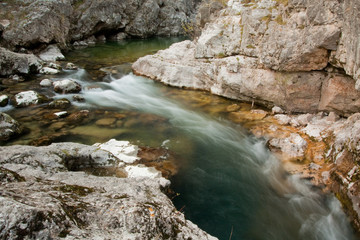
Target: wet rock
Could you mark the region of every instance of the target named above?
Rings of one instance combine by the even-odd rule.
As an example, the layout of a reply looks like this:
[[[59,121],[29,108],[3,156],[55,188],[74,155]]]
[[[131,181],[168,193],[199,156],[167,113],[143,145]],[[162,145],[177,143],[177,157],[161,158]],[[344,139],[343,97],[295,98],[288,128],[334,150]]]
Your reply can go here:
[[[53,83],[55,93],[56,92],[65,94],[66,93],[77,93],[81,91],[81,85],[75,81],[73,80],[67,79],[63,79],[65,80],[60,80]]]
[[[48,79],[44,79],[40,82],[40,86],[44,87],[48,87],[52,86],[52,81]]]
[[[73,98],[74,101],[79,102],[85,102],[85,98],[81,95],[74,95]]]
[[[70,70],[76,70],[79,68],[74,64],[69,62],[69,63],[66,64],[65,69]]]
[[[282,159],[290,160],[303,161],[305,157],[305,152],[307,148],[308,144],[307,143],[300,135],[296,133],[292,133],[289,137],[285,138],[275,138],[271,139],[268,143],[269,148],[273,151],[279,151],[282,155]]]
[[[53,62],[59,60],[64,60],[65,58],[61,51],[57,45],[49,45],[44,51],[39,54],[39,58],[44,61]]]
[[[73,124],[79,124],[87,120],[89,116],[89,111],[87,110],[81,110],[81,111],[70,114],[70,115],[65,119],[69,122]]]
[[[0,142],[8,141],[8,140],[17,136],[23,133],[24,129],[19,123],[10,116],[8,114],[0,112]]]
[[[54,62],[50,62],[46,65],[49,67],[54,69],[61,70],[62,69],[61,65]]]
[[[63,99],[57,99],[49,103],[48,106],[50,108],[61,109],[65,109],[71,106],[71,102],[67,99],[65,98],[61,98]]]
[[[15,107],[25,107],[30,105],[34,105],[48,102],[49,100],[47,97],[34,91],[30,90],[30,91],[21,92],[17,94],[13,97],[13,100]]]
[[[23,74],[36,73],[40,70],[42,66],[41,64],[41,60],[34,55],[32,54],[23,54],[12,52],[4,48],[0,48],[0,75],[5,76],[7,76],[13,74]]]
[[[6,95],[0,95],[0,107],[5,107],[7,105],[9,101],[9,97]]]
[[[48,67],[43,67],[40,71],[41,74],[52,75],[60,73],[61,72],[57,69]]]

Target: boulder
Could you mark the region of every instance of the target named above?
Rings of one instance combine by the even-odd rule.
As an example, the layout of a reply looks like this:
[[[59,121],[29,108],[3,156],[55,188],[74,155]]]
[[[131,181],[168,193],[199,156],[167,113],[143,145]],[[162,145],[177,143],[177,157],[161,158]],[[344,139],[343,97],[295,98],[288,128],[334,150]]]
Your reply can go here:
[[[41,60],[34,55],[32,54],[24,54],[12,52],[4,48],[0,48],[0,75],[5,76],[11,75],[14,74],[25,74],[36,73],[40,70],[42,66],[41,64]]]
[[[19,123],[6,113],[0,112],[0,142],[4,142],[23,133],[24,129]]]
[[[18,93],[19,94],[14,95],[13,100],[15,107],[25,107],[30,105],[34,105],[44,103],[49,101],[49,99],[45,96],[34,91],[30,90],[31,91],[26,91]]]
[[[49,103],[48,106],[49,108],[60,109],[65,109],[71,106],[71,102],[67,99],[65,98],[61,98],[63,99],[57,99]]]
[[[9,101],[9,97],[6,95],[0,95],[0,107],[5,107],[7,105]]]
[[[161,190],[161,184],[162,178],[152,176],[128,178],[120,178],[112,176],[103,177],[91,175],[82,171],[83,169],[104,167],[109,168],[116,168],[119,159],[109,152],[94,146],[90,146],[74,143],[58,143],[43,147],[17,146],[0,147],[0,168],[1,182],[0,187],[2,194],[0,200],[0,215],[4,217],[0,223],[1,231],[0,238],[23,238],[46,239],[50,238],[83,239],[197,239],[211,240],[216,239],[203,231],[186,219],[182,213],[176,210],[169,198]],[[131,172],[139,172],[140,167],[131,166]]]
[[[70,79],[63,79],[65,80],[61,80],[53,82],[54,90],[55,92],[60,93],[66,94],[67,93],[79,93],[81,90],[81,85],[75,81]]]
[[[48,79],[44,79],[40,82],[40,86],[44,87],[48,87],[52,86],[52,81]]]
[[[46,49],[39,54],[39,58],[44,61],[53,62],[59,60],[64,60],[65,58],[63,54],[62,54],[60,49],[59,49],[57,45],[49,45]]]

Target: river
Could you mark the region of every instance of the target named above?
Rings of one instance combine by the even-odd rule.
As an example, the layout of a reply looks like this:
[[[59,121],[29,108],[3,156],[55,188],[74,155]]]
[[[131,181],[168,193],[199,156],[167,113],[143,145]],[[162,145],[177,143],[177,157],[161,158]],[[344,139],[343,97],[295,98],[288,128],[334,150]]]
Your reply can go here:
[[[82,94],[85,99],[84,103],[74,103],[73,108],[86,109],[97,113],[93,120],[84,124],[69,127],[67,133],[60,136],[56,141],[74,141],[90,144],[114,138],[121,140],[129,140],[136,144],[158,147],[163,146],[174,152],[179,157],[176,163],[178,170],[177,174],[171,178],[172,188],[177,194],[173,199],[174,204],[190,220],[209,233],[223,240],[229,239],[260,240],[301,240],[347,240],[356,239],[351,226],[341,208],[340,204],[334,196],[325,194],[297,176],[287,174],[282,168],[280,163],[268,150],[262,140],[249,135],[243,127],[228,120],[225,109],[235,102],[205,93],[168,87],[146,78],[133,75],[130,71],[130,63],[142,55],[150,53],[167,46],[173,41],[155,40],[141,40],[102,44],[95,47],[77,50],[69,53],[67,59],[79,65],[81,69],[74,71],[67,71],[53,79],[71,78],[82,84],[83,88]],[[107,114],[112,119],[117,113],[125,116],[110,127],[99,126],[96,122]],[[55,94],[54,98],[67,97],[71,100],[71,95]],[[42,124],[46,128],[50,129],[51,124]],[[25,143],[24,139],[13,143]],[[16,115],[16,110],[7,110]],[[36,123],[30,121],[28,127]]]

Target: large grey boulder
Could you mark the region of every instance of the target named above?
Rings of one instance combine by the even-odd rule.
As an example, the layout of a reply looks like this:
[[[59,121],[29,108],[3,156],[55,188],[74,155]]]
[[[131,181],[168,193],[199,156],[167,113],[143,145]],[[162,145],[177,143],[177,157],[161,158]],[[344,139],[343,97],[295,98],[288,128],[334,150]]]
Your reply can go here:
[[[40,70],[41,66],[42,68],[41,61],[39,58],[32,54],[26,54],[16,53],[0,47],[0,75],[5,76],[11,75],[14,74],[23,74],[36,73]]]
[[[97,147],[73,143],[58,143],[45,147],[16,146],[6,147],[0,147],[0,187],[2,194],[0,198],[0,214],[2,221],[0,221],[0,238],[9,239],[23,238],[34,239],[162,239],[216,239],[203,231],[190,221],[186,220],[181,212],[177,211],[170,200],[161,190],[161,185],[158,178],[133,178],[101,177],[88,174],[80,170],[92,167],[116,167],[120,160],[111,153]]]

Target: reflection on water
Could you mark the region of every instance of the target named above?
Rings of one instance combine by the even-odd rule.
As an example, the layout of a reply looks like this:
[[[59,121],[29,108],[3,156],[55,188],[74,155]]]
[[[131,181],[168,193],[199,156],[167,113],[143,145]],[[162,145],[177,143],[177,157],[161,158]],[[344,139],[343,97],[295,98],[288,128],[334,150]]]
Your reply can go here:
[[[129,140],[136,144],[157,147],[161,145],[182,156],[177,160],[178,174],[172,178],[172,188],[181,195],[174,198],[174,204],[185,213],[186,217],[211,234],[221,239],[237,239],[254,240],[311,239],[324,240],[355,239],[350,226],[337,201],[334,197],[317,192],[295,176],[290,176],[284,172],[278,162],[268,151],[262,142],[250,136],[239,126],[227,120],[226,110],[233,102],[207,93],[176,89],[164,86],[147,79],[129,74],[129,63],[141,55],[138,51],[142,49],[150,53],[159,47],[160,41],[146,45],[146,41],[136,41],[126,44],[111,43],[69,53],[67,59],[81,66],[79,70],[66,72],[52,79],[72,78],[82,84],[83,88],[82,94],[85,99],[85,103],[74,103],[68,110],[69,116],[59,119],[53,117],[53,113],[60,110],[40,106],[24,109],[10,110],[11,115],[31,129],[29,134],[10,144],[23,143],[44,144],[56,141],[72,141],[90,144],[97,142],[104,142],[112,138],[120,140]],[[67,98],[72,99],[72,95],[55,94],[54,98]],[[248,104],[239,104],[239,109],[244,110],[250,109]]]

